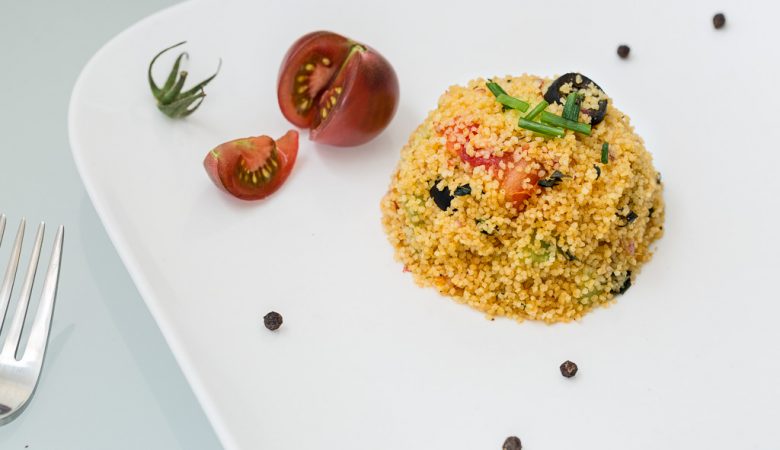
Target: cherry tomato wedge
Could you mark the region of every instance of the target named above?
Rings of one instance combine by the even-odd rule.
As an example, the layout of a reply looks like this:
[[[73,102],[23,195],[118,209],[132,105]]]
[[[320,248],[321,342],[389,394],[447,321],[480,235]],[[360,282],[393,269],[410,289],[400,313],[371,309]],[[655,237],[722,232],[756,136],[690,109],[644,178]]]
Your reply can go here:
[[[388,61],[373,48],[332,32],[318,31],[303,36],[294,43],[285,56],[279,72],[277,88],[278,103],[284,116],[294,125],[310,129],[310,139],[334,146],[353,146],[367,142],[375,137],[389,124],[397,108],[399,93],[398,79],[394,70]]]
[[[261,136],[238,139],[221,144],[209,152],[204,159],[204,166],[209,176],[216,186],[234,196],[244,200],[258,200],[266,197],[276,191],[286,180],[296,161],[298,150],[298,131],[290,130],[282,137],[276,141],[265,135]]]

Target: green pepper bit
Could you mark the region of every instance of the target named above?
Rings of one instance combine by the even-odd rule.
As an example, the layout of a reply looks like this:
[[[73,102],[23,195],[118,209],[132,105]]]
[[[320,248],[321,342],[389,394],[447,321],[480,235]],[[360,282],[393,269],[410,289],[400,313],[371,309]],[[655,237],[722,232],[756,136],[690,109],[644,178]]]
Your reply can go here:
[[[525,117],[525,119],[529,120],[533,120],[534,119],[543,111],[544,111],[549,104],[546,100],[541,100]]]
[[[591,135],[591,125],[566,119],[551,113],[545,111],[541,113],[541,122],[550,125],[564,128],[587,135]]]
[[[499,94],[496,98],[497,101],[503,105],[524,112],[529,108],[529,104],[525,102],[514,97],[510,96],[506,94]]]
[[[497,97],[502,94],[507,95],[508,95],[506,91],[498,84],[492,81],[493,80],[489,80],[486,84],[487,88],[493,93],[493,95]]]
[[[182,92],[183,87],[188,75],[187,71],[178,71],[183,58],[188,58],[188,54],[184,51],[177,57],[163,87],[158,87],[152,76],[153,65],[161,55],[172,49],[183,45],[187,41],[182,41],[159,52],[151,61],[148,68],[148,80],[153,95],[157,101],[157,108],[170,118],[180,118],[187,117],[198,109],[206,95],[203,88],[216,77],[221,67],[221,58],[216,73],[186,91]]]
[[[575,92],[572,92],[568,94],[564,107],[562,115],[563,118],[574,121],[578,121],[580,109],[579,102],[579,94]]]
[[[522,128],[547,136],[552,137],[563,137],[565,133],[563,128],[552,126],[547,125],[532,121],[525,118],[520,118],[518,124]]]
[[[605,141],[602,145],[601,152],[601,163],[606,165],[609,161],[609,143]]]

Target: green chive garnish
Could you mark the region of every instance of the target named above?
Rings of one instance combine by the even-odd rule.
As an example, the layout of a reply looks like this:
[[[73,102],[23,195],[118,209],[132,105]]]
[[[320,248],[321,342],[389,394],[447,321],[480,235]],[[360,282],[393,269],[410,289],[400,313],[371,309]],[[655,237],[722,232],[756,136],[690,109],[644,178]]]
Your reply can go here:
[[[526,119],[531,120],[535,119],[549,104],[546,100],[541,100],[525,117]]]
[[[591,125],[571,120],[543,111],[541,114],[541,122],[546,124],[564,128],[587,135],[591,135]]]
[[[529,108],[529,104],[523,101],[503,93],[496,96],[496,100],[500,103],[513,109],[519,110],[524,112]]]
[[[487,88],[497,97],[502,94],[507,95],[509,95],[501,87],[501,86],[494,82],[490,81],[486,83]]]
[[[609,162],[609,156],[608,149],[609,151],[609,146],[608,142],[606,142],[602,144],[601,153],[601,163],[606,164]]]
[[[578,100],[579,94],[573,92],[568,94],[564,107],[562,115],[563,118],[574,121],[578,121],[580,108]]]
[[[525,118],[520,118],[518,124],[522,128],[547,136],[554,137],[563,137],[565,133],[563,128],[552,126],[547,125],[529,120]]]

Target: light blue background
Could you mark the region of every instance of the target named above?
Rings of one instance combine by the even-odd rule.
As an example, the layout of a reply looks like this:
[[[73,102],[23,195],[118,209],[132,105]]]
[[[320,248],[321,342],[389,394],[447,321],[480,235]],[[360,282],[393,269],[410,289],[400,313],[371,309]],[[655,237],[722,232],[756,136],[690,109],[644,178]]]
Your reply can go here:
[[[107,40],[141,18],[175,2],[168,0],[116,0],[26,1],[0,0],[0,199],[0,212],[8,216],[8,227],[0,253],[0,271],[5,268],[7,254],[18,222],[24,215],[33,224],[43,219],[49,224],[44,257],[48,258],[51,238],[58,224],[65,224],[66,234],[63,268],[48,355],[38,392],[29,407],[18,419],[0,429],[0,449],[60,450],[183,449],[191,450],[220,448],[219,442],[107,236],[77,174],[69,148],[67,132],[67,108],[71,89],[83,65]],[[33,231],[28,229],[28,245]]]

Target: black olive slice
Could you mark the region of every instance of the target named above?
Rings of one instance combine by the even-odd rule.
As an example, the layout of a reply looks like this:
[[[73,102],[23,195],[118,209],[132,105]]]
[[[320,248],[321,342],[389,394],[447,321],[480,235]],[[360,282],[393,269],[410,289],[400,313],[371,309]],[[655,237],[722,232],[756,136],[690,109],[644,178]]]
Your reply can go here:
[[[573,90],[578,92],[581,91],[584,93],[588,91],[591,86],[594,87],[600,91],[602,99],[598,101],[599,108],[595,110],[591,109],[581,109],[581,112],[591,117],[591,125],[594,126],[602,121],[606,115],[608,102],[606,95],[600,86],[584,75],[577,73],[568,73],[553,81],[544,96],[545,100],[550,103],[554,103],[565,104],[567,93],[560,92],[561,87],[570,82]]]
[[[445,186],[442,190],[437,189],[438,179],[430,189],[429,193],[434,202],[442,211],[446,211],[450,206],[451,202],[454,197],[450,192],[449,188]]]

